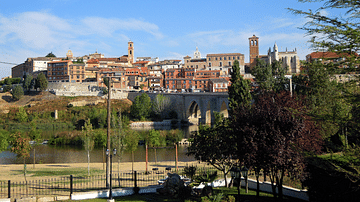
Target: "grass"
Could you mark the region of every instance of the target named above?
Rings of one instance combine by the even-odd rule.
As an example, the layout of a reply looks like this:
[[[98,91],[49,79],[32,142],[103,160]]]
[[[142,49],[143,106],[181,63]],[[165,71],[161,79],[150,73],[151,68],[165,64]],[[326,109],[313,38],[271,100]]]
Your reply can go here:
[[[167,196],[156,194],[141,194],[139,195],[135,195],[115,198],[115,201],[120,201],[143,202],[150,201],[165,202],[179,202],[183,200],[178,199],[174,199]],[[241,196],[240,196],[242,201],[261,202],[275,201],[274,200],[273,195],[269,193],[260,192],[260,196],[256,198],[256,191],[251,190],[250,189],[248,193],[245,193],[244,189],[241,189]],[[228,195],[232,195],[236,197],[238,193],[236,187],[230,188],[231,189],[222,187],[220,188],[214,188],[214,194],[223,193],[225,197],[226,196]],[[284,197],[284,202],[304,202],[304,201],[297,199]],[[83,200],[81,201],[98,202],[105,202],[108,200],[106,199],[92,199],[90,200]],[[201,198],[191,198],[193,199],[188,199],[184,201],[186,202],[192,202],[201,201]]]
[[[41,169],[29,170],[28,169],[27,174],[32,176],[34,177],[38,177],[57,176],[66,176],[75,175],[79,177],[84,177],[88,175],[88,171],[87,168],[65,168],[60,170],[48,169]],[[91,175],[97,175],[104,174],[104,172],[103,170],[95,169],[91,169],[90,172]],[[23,170],[18,170],[18,172],[23,172]]]

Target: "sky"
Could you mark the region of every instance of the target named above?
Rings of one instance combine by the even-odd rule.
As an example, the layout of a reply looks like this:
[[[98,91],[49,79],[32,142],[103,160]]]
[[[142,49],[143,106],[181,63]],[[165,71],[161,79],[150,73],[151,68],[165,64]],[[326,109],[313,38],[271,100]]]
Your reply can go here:
[[[126,1],[114,0],[99,1],[87,0],[4,0],[0,2],[0,78],[11,75],[11,68],[16,64],[20,64],[30,57],[42,57],[51,52],[60,57],[65,57],[69,48],[75,56],[83,56],[95,52],[102,53],[106,57],[119,57],[127,54],[127,44],[129,40],[134,42],[134,57],[157,57],[161,60],[170,59],[181,59],[188,55],[192,57],[197,46],[203,58],[206,54],[219,53],[240,53],[245,55],[245,62],[249,62],[249,45],[248,38],[255,34],[259,39],[259,50],[261,55],[267,54],[268,49],[276,43],[280,51],[297,49],[299,58],[304,60],[306,55],[312,52],[308,42],[309,38],[301,28],[306,22],[305,17],[293,15],[287,8],[293,8],[303,10],[316,9],[322,4],[316,3],[300,3],[296,0],[229,0],[225,1],[211,0],[130,0]]]

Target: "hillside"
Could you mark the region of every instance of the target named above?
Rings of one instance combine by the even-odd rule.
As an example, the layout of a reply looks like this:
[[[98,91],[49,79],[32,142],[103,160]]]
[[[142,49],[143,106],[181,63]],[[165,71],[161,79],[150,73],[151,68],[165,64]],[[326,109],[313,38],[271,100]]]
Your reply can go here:
[[[105,101],[100,97],[69,97],[57,96],[48,92],[32,93],[28,95],[24,95],[19,101],[15,101],[12,99],[12,95],[8,92],[4,93],[0,93],[0,112],[6,113],[12,108],[16,108],[24,106],[29,106],[28,111],[54,111],[55,109],[59,110],[66,110],[68,103],[81,101],[90,102]],[[127,100],[123,100],[120,102],[124,102],[128,105],[131,105],[131,101]],[[120,101],[118,100],[112,100],[112,103]],[[98,105],[105,105],[105,102]]]

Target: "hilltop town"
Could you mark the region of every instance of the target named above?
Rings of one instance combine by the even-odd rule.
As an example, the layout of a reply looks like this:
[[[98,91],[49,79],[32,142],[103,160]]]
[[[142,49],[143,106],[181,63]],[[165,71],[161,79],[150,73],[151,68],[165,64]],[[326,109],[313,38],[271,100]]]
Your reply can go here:
[[[55,86],[65,86],[66,83],[73,84],[79,84],[86,83],[89,91],[92,91],[89,86],[105,87],[103,77],[110,77],[112,82],[112,88],[127,90],[142,90],[176,92],[226,92],[230,83],[230,75],[235,59],[239,62],[241,76],[242,74],[245,79],[254,79],[250,72],[251,68],[255,66],[256,58],[262,59],[270,64],[273,61],[282,61],[282,65],[288,67],[288,75],[295,74],[300,72],[300,63],[296,49],[292,51],[279,51],[276,42],[272,51],[271,47],[266,55],[259,55],[259,37],[253,35],[249,40],[249,63],[245,63],[245,55],[241,53],[222,53],[208,54],[203,58],[197,46],[193,56],[186,56],[181,60],[161,60],[157,57],[153,58],[149,57],[135,57],[135,44],[130,40],[127,45],[128,54],[119,57],[109,58],[100,53],[96,52],[88,55],[78,57],[74,56],[71,50],[66,53],[66,57],[57,57],[51,53],[44,57],[29,58],[23,63],[12,67],[12,78],[23,78],[27,75],[31,75],[35,78],[38,74],[42,73],[46,76],[51,88],[59,88]],[[51,85],[56,83],[62,85]]]

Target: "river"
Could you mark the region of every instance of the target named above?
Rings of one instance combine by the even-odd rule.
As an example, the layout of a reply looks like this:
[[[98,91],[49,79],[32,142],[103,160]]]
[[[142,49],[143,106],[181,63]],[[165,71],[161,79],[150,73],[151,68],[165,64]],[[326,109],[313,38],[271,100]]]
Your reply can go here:
[[[79,148],[71,146],[61,146],[63,147],[48,145],[37,145],[35,154],[36,164],[47,164],[70,163],[87,163],[87,152],[83,148]],[[175,147],[171,148],[160,148],[156,149],[157,161],[175,161]],[[16,154],[9,151],[5,151],[0,154],[0,164],[23,164],[23,159],[16,158]],[[104,162],[104,153],[102,148],[93,149],[90,153],[90,159],[91,163],[100,163]],[[194,158],[186,155],[187,149],[187,145],[178,145],[178,161],[193,161]],[[135,162],[146,162],[145,151],[145,146],[140,144],[134,154]],[[113,159],[116,160],[120,157],[122,162],[130,162],[132,161],[130,153],[124,153],[120,156],[118,155]],[[191,131],[197,130],[197,126],[191,126],[189,127],[181,128],[184,134],[184,138],[188,138]],[[154,149],[148,149],[148,158],[149,162],[155,162],[155,155]],[[26,163],[31,164],[33,163],[33,150],[31,150],[30,157],[26,159]],[[137,130],[147,130],[152,128],[137,128]]]

